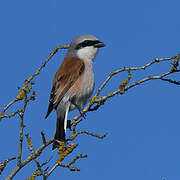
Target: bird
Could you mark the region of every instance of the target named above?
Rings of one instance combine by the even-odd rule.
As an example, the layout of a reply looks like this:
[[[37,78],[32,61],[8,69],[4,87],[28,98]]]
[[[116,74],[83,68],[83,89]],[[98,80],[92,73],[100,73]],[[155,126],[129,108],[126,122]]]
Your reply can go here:
[[[77,109],[82,113],[82,108],[86,103],[92,94],[94,89],[94,81],[93,62],[98,52],[99,48],[103,47],[106,45],[93,35],[81,35],[74,38],[71,42],[68,49],[63,61],[61,65],[55,74],[53,81],[52,89],[50,94],[48,110],[45,118],[47,118],[54,108],[57,114],[56,126],[56,130],[54,138],[54,141],[52,149],[58,148],[60,142],[66,142],[66,128],[70,127],[67,118],[69,110],[70,111]]]

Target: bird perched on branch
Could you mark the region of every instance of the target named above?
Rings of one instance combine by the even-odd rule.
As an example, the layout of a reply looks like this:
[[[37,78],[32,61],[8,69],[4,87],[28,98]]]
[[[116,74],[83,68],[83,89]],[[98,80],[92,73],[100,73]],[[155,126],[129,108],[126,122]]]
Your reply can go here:
[[[46,117],[46,119],[53,109],[55,109],[57,113],[56,132],[54,138],[55,139],[52,150],[53,149],[57,148],[59,144],[58,142],[61,141],[66,142],[66,129],[68,125],[67,120],[68,112],[75,109],[75,108],[79,109],[81,114],[81,109],[83,105],[85,105],[88,99],[91,95],[93,91],[94,87],[93,59],[95,58],[98,52],[98,49],[105,46],[105,44],[98,40],[95,36],[89,35],[80,35],[72,40],[64,60],[56,73],[54,77],[52,90],[51,91],[48,110]]]

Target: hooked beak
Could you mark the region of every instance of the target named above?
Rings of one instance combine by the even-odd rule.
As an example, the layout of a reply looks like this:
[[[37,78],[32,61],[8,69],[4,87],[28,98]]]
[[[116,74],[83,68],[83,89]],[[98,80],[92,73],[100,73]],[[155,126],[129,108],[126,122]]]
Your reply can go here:
[[[103,42],[98,42],[98,43],[94,45],[94,47],[99,48],[106,46]]]

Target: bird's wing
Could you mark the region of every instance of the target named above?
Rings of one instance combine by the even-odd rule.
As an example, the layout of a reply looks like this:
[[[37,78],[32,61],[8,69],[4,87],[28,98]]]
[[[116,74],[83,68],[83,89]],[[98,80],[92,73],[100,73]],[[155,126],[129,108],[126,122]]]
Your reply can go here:
[[[67,92],[73,85],[82,74],[84,71],[85,67],[84,62],[80,59],[73,57],[66,57],[58,70],[54,76],[53,85],[50,96],[49,103],[48,111],[46,117],[46,119],[53,109],[54,107],[55,109]]]

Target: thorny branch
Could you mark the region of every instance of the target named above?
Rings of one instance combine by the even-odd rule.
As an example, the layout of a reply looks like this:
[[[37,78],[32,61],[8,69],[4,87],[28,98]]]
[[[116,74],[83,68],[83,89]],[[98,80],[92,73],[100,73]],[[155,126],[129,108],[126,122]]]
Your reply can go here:
[[[68,139],[73,142],[76,137],[81,134],[85,134],[96,137],[101,139],[105,137],[107,133],[101,136],[100,135],[91,133],[87,131],[81,131],[77,132],[76,127],[83,119],[79,119],[88,112],[97,110],[110,98],[118,94],[123,94],[131,88],[141,84],[147,81],[158,79],[164,81],[177,85],[180,85],[180,81],[170,79],[166,79],[167,76],[174,73],[180,72],[177,68],[178,68],[180,55],[168,58],[163,58],[159,59],[157,58],[143,66],[137,67],[133,67],[127,68],[125,67],[115,71],[111,72],[99,88],[95,94],[90,100],[87,106],[82,110],[81,114],[77,115],[70,121],[73,126],[72,134]],[[36,164],[37,168],[29,179],[34,179],[38,176],[43,176],[44,180],[48,178],[54,171],[58,166],[62,167],[67,168],[72,171],[79,171],[79,168],[70,166],[75,163],[78,159],[87,157],[87,155],[83,155],[81,154],[72,159],[69,163],[65,164],[62,162],[68,155],[72,153],[73,150],[77,148],[77,144],[67,143],[65,144],[60,141],[60,145],[58,153],[59,154],[59,158],[48,172],[48,167],[44,170],[41,168],[50,161],[47,161],[41,164],[37,161],[37,157],[39,157],[44,149],[50,145],[54,140],[53,138],[46,140],[44,132],[41,132],[42,140],[42,144],[36,151],[34,148],[30,138],[27,134],[26,137],[28,143],[28,147],[31,153],[24,161],[21,161],[22,151],[23,136],[24,122],[24,114],[27,107],[28,102],[35,99],[35,91],[28,97],[31,91],[34,82],[32,81],[40,72],[46,65],[51,58],[56,54],[59,49],[65,49],[69,46],[61,46],[54,49],[50,55],[40,67],[32,76],[25,80],[24,84],[23,84],[22,88],[19,88],[19,92],[17,96],[8,104],[4,106],[0,114],[0,120],[4,118],[9,118],[18,114],[20,117],[20,135],[19,148],[17,160],[17,165],[15,168],[7,178],[9,180],[13,178],[22,168],[28,164],[33,160]],[[132,81],[133,72],[143,70],[152,66],[152,65],[166,61],[166,62],[170,62],[172,59],[173,61],[172,67],[166,72],[157,76],[147,76],[140,80],[133,82]],[[110,80],[116,75],[123,72],[129,73],[127,79],[121,82],[118,89],[114,90],[114,91],[100,97],[99,96],[102,91]],[[5,114],[6,110],[10,108],[14,103],[23,100],[24,100],[23,107],[9,114]],[[0,174],[10,160],[14,159],[14,158],[4,161],[4,163],[0,164]]]

